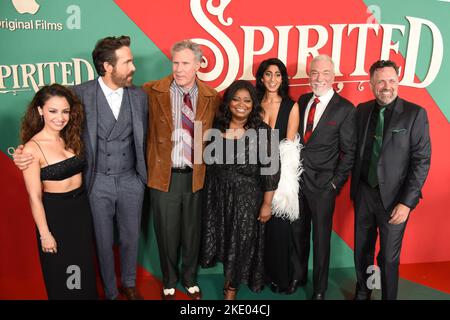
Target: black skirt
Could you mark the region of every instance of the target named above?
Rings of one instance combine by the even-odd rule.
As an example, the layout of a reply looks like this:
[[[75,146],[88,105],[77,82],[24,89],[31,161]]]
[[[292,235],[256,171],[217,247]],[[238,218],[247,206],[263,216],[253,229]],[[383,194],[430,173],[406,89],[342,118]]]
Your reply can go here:
[[[43,202],[48,226],[57,244],[57,253],[43,253],[41,243],[38,235],[38,245],[41,265],[45,284],[49,300],[94,299],[98,299],[94,261],[95,257],[92,218],[88,200],[83,188],[83,187],[64,193],[43,193]]]

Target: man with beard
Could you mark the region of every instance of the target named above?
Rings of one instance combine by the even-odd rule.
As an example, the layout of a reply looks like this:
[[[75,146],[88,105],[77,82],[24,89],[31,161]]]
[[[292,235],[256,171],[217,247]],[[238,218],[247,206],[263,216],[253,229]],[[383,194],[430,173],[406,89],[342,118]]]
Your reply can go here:
[[[398,97],[398,66],[392,61],[379,60],[370,67],[370,85],[376,99],[360,104],[357,109],[356,120],[358,142],[354,169],[352,175],[351,197],[354,201],[355,217],[355,246],[354,253],[357,282],[355,300],[369,300],[372,291],[367,282],[370,275],[368,268],[374,264],[375,245],[378,231],[380,236],[380,249],[377,258],[381,273],[382,299],[394,300],[397,298],[400,252],[406,224],[411,210],[418,204],[422,187],[429,171],[431,152],[428,121],[426,111],[421,107]]]
[[[298,103],[300,108],[300,130],[301,142],[304,146],[301,152],[301,156],[304,169],[300,184],[300,195],[301,211],[299,225],[294,231],[302,254],[294,272],[300,285],[305,284],[307,280],[308,261],[310,248],[310,242],[311,220],[313,228],[313,283],[314,291],[312,300],[323,300],[327,289],[333,214],[337,195],[347,179],[353,165],[356,141],[355,128],[355,109],[352,103],[337,94],[332,87],[334,79],[334,63],[328,55],[319,55],[312,60],[310,65],[309,80],[313,92],[301,96]]]
[[[92,211],[98,255],[106,299],[116,299],[119,295],[116,280],[113,248],[114,236],[114,219],[116,220],[119,239],[122,293],[130,300],[141,299],[135,287],[138,244],[142,205],[147,175],[145,159],[146,134],[148,114],[147,97],[142,90],[133,86],[132,81],[135,68],[128,35],[119,37],[107,37],[98,41],[92,55],[99,78],[73,87],[74,91],[83,104],[85,111],[85,120],[83,136],[85,158],[87,162],[84,172],[84,180]],[[20,146],[13,157],[18,168],[24,169],[31,163],[32,155],[22,154]]]

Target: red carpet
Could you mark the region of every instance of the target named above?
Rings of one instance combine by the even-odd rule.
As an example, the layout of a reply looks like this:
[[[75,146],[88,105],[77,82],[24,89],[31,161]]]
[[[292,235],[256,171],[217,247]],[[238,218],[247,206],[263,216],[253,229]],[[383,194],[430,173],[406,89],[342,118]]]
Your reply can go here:
[[[405,279],[445,292],[450,294],[450,261],[446,262],[422,263],[400,265],[400,276]]]

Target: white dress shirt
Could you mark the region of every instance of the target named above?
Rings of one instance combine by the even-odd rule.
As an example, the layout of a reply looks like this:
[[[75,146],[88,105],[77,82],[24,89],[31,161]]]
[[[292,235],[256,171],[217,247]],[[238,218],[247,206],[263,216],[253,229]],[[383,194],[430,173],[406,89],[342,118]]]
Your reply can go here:
[[[319,97],[320,103],[317,104],[314,116],[313,131],[317,125],[327,106],[334,94],[334,91],[331,87],[326,93]],[[310,108],[313,103],[316,97],[314,94],[309,102],[308,101],[307,107],[305,111],[304,119],[303,134],[305,133],[307,124],[307,120]]]
[[[110,108],[116,120],[118,119],[119,114],[121,106],[123,95],[123,91],[124,93],[123,87],[114,90],[107,86],[103,80],[101,76],[100,78],[99,76],[98,81],[107,101]]]

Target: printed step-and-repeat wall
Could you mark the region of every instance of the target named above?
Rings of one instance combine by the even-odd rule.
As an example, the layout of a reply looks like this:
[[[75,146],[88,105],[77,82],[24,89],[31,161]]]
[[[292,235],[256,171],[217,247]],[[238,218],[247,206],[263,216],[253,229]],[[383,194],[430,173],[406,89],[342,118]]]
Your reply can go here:
[[[111,0],[3,0],[0,4],[0,229],[0,275],[32,272],[29,261],[37,261],[37,252],[28,249],[35,246],[34,226],[21,174],[8,155],[18,145],[20,123],[25,109],[35,92],[43,85],[56,82],[66,85],[74,85],[97,77],[90,55],[97,40],[110,35],[129,35],[137,69],[134,80],[136,85],[163,77],[172,71],[168,52],[175,41],[190,38],[201,44],[206,57],[198,76],[219,91],[223,91],[234,79],[254,80],[259,62],[270,57],[277,57],[286,63],[290,79],[290,94],[294,100],[309,90],[306,67],[313,56],[323,52],[333,57],[336,69],[335,90],[356,104],[373,98],[370,88],[368,70],[371,64],[378,59],[392,59],[401,66],[399,96],[426,108],[429,118],[432,143],[431,169],[423,191],[423,198],[409,220],[401,258],[402,263],[450,261],[450,217],[449,213],[450,189],[450,168],[448,164],[450,128],[449,124],[450,62],[448,51],[450,44],[450,2],[445,0],[392,1],[384,0],[305,1],[289,0],[268,1],[218,0],[149,1]],[[351,267],[353,263],[353,208],[349,198],[348,182],[339,196],[335,213],[331,266],[336,267]],[[152,224],[144,219],[139,262],[156,275],[160,274]]]

